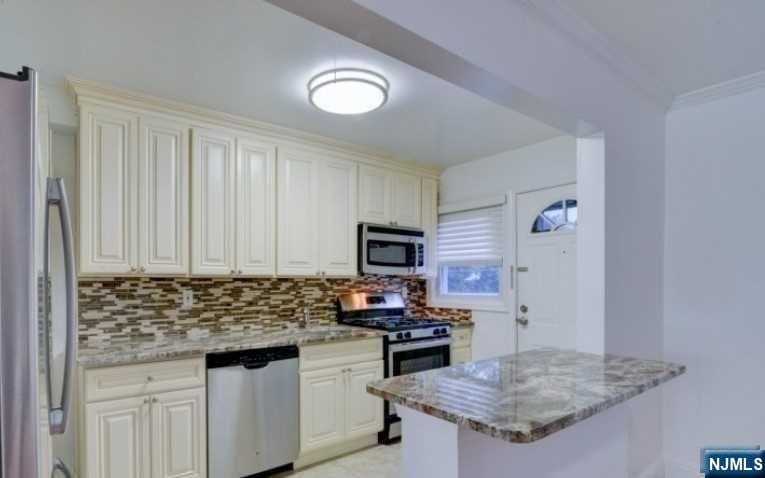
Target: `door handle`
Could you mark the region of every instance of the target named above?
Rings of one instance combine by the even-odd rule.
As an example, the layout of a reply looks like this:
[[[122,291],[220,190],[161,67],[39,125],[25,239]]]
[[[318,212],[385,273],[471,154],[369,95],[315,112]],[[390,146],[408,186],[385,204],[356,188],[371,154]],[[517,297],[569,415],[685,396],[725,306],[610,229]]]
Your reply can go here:
[[[51,434],[63,434],[66,430],[69,414],[71,394],[71,382],[75,358],[76,336],[76,292],[73,243],[70,211],[64,184],[62,178],[47,178],[46,204],[44,218],[44,237],[43,278],[45,290],[45,316],[43,321],[45,325],[45,345],[46,375],[50,430]],[[49,210],[52,205],[58,208],[64,254],[66,302],[66,341],[65,360],[61,396],[58,406],[54,405],[52,394],[50,332],[48,328],[48,316],[49,312],[47,308],[48,286],[50,279],[49,263],[50,243]]]
[[[528,318],[524,316],[523,316],[516,318],[516,322],[520,325],[526,327],[524,326],[528,326],[529,322]]]

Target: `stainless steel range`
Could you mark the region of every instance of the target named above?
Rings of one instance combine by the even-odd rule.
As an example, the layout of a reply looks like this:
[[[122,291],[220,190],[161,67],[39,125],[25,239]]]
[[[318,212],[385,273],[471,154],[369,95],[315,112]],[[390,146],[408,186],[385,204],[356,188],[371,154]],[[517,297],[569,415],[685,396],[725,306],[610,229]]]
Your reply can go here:
[[[451,327],[449,321],[408,316],[404,300],[400,292],[383,292],[379,293],[357,293],[338,296],[338,322],[349,325],[373,328],[388,331],[384,339],[385,377],[408,374],[450,365]],[[400,436],[400,419],[396,414],[395,405],[385,401],[385,427],[378,437],[380,443],[389,443]]]

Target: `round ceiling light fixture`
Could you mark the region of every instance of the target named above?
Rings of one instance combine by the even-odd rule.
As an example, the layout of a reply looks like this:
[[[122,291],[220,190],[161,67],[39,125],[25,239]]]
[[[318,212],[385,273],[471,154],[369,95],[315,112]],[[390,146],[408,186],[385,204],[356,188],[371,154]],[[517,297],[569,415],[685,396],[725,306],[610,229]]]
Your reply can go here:
[[[333,114],[348,115],[362,114],[381,108],[386,102],[388,97],[389,85],[388,81],[380,74],[367,70],[352,68],[339,68],[323,72],[313,77],[308,83],[309,99],[310,103],[319,109]]]

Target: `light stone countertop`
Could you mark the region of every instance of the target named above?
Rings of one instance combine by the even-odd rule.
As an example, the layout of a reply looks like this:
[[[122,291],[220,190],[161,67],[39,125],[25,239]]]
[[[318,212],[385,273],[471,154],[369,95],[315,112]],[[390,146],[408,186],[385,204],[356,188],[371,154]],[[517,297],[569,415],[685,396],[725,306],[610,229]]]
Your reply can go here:
[[[607,355],[603,356],[572,351],[547,348],[397,377],[371,383],[367,387],[367,392],[393,402],[496,438],[516,443],[534,442],[627,400],[684,373],[686,366],[664,362]]]
[[[189,333],[185,335],[169,336],[145,339],[136,339],[93,341],[79,344],[78,357],[79,365],[88,368],[131,364],[197,357],[209,353],[289,345],[304,345],[382,337],[386,332],[373,329],[334,324],[304,328],[293,328],[275,331],[257,331],[214,333]]]

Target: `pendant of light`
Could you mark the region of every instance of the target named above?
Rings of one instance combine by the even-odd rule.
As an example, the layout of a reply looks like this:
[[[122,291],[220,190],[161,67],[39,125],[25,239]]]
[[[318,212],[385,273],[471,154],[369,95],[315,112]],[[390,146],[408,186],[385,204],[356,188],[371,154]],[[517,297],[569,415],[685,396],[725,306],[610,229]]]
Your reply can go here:
[[[309,102],[320,110],[335,114],[346,115],[362,114],[376,110],[383,106],[388,98],[389,84],[386,78],[377,73],[367,70],[352,68],[338,68],[319,73],[308,82]]]

